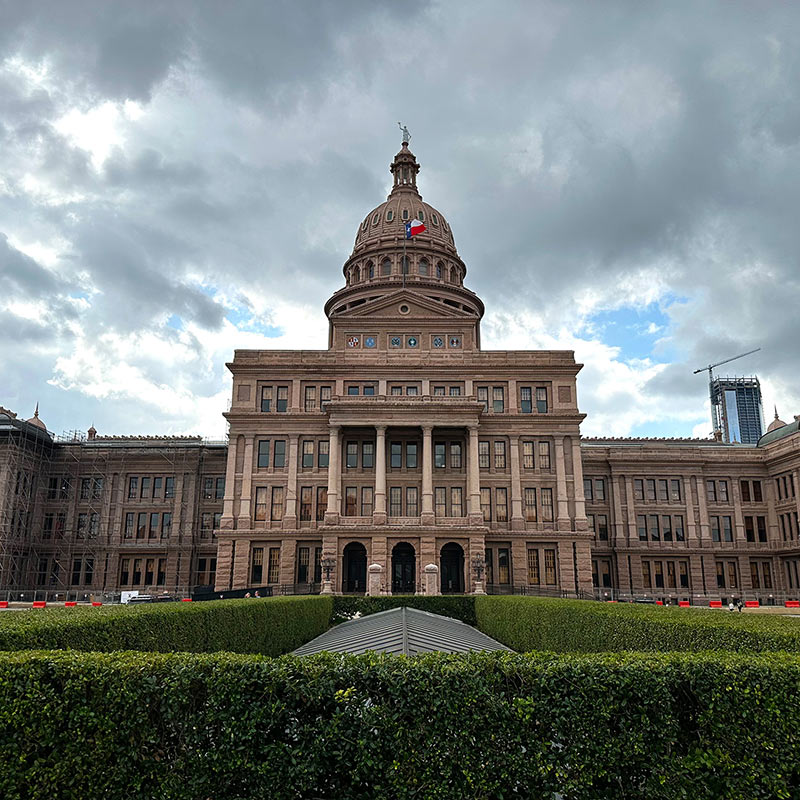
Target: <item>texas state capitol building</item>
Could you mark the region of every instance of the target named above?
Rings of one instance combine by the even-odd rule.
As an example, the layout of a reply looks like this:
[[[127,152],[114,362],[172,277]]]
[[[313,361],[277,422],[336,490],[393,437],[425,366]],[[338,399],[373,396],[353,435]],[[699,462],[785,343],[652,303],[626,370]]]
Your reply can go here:
[[[698,602],[744,596],[768,603],[800,598],[800,416],[787,424],[776,418],[757,445],[729,444],[713,439],[581,439],[575,380],[580,368],[570,351],[481,351],[482,301],[464,285],[466,272],[447,221],[417,190],[418,163],[405,142],[390,167],[394,183],[389,197],[358,224],[353,252],[344,265],[345,284],[324,306],[330,325],[327,351],[238,350],[229,366],[234,378],[228,444],[191,437],[150,437],[100,435],[53,437],[37,414],[26,422],[0,406],[0,590],[26,589],[81,596],[130,590],[184,592],[209,583],[220,590],[270,585],[275,592],[527,592],[575,596],[668,598]],[[426,230],[405,243],[405,222],[421,220]]]

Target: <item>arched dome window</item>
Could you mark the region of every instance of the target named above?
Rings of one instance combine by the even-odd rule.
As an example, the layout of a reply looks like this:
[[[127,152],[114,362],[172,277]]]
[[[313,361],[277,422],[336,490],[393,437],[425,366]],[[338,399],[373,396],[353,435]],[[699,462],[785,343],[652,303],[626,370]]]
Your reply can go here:
[[[422,258],[419,262],[418,269],[419,274],[426,276],[429,274],[429,263],[426,258]]]
[[[402,214],[402,219],[406,222],[409,218],[409,213],[408,209],[403,209]]]
[[[372,223],[374,225],[376,225],[378,223],[379,217],[379,213],[376,212],[373,216]]]
[[[382,275],[386,276],[391,274],[391,262],[388,257],[383,260],[382,265]]]
[[[360,276],[361,272],[360,271],[360,267],[356,266],[354,270],[354,279],[355,283],[360,281]]]
[[[456,282],[455,277],[455,268],[451,268],[449,272],[449,277],[448,279],[450,283],[454,283]]]
[[[387,222],[391,222],[393,219],[393,212],[390,208],[386,214],[386,218]]]
[[[373,261],[369,261],[366,267],[367,277],[370,279],[374,278],[375,269]]]
[[[422,222],[424,222],[424,212],[421,208],[417,214],[417,218]]]
[[[442,262],[438,262],[436,266],[436,278],[441,279],[442,277],[443,270],[443,266]]]
[[[432,213],[432,221],[434,226],[438,227],[439,223],[438,216],[434,213]]]

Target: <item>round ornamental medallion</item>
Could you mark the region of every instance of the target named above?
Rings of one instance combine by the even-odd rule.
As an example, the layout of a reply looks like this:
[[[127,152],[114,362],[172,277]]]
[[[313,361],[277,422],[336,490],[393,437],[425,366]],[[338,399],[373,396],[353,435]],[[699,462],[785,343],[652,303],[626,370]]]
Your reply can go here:
[[[453,336],[455,337],[450,337],[449,344],[450,348],[459,348],[461,345],[461,341],[460,337],[457,337]]]
[[[442,348],[444,345],[444,340],[440,337],[434,337],[433,342],[433,346],[436,348]]]
[[[391,337],[390,343],[391,347],[395,348],[399,348],[402,347],[402,341],[401,337],[395,336],[396,337]]]
[[[360,340],[358,336],[352,336],[347,339],[347,346],[351,348],[355,348],[359,346]]]
[[[408,347],[414,348],[417,347],[418,341],[416,338],[412,336],[413,337],[408,337],[407,342]]]
[[[367,348],[376,348],[376,342],[375,337],[370,336],[366,337],[365,336],[364,345]]]

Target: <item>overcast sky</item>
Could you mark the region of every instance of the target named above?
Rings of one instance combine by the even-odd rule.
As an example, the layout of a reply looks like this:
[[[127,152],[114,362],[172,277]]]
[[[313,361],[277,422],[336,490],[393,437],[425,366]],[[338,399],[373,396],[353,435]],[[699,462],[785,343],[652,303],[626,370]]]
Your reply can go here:
[[[55,433],[95,425],[101,433],[194,433],[220,439],[231,390],[226,362],[236,348],[325,348],[328,336],[322,304],[343,282],[341,270],[361,220],[389,191],[388,165],[399,146],[398,119],[410,128],[423,197],[447,216],[468,271],[466,284],[485,300],[484,348],[572,348],[583,364],[578,394],[586,435],[707,436],[710,430],[706,380],[693,369],[759,346],[763,351],[722,369],[723,374],[759,374],[769,423],[774,402],[785,420],[800,412],[800,201],[800,4],[793,2],[616,1],[536,2],[286,2],[0,0],[0,404],[28,417],[39,400],[42,419]]]

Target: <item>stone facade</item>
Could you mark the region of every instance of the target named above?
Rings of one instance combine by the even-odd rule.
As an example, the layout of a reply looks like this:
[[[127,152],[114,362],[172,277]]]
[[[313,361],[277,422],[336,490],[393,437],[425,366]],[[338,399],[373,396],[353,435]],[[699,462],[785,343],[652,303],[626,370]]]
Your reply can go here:
[[[70,586],[77,573],[80,588],[183,590],[211,582],[218,591],[267,585],[287,592],[525,592],[557,595],[689,599],[760,597],[765,603],[799,595],[800,419],[786,425],[777,419],[756,447],[710,440],[581,439],[576,379],[581,368],[571,351],[483,351],[480,345],[481,300],[464,285],[466,270],[445,217],[418,195],[416,160],[405,142],[392,163],[393,187],[387,200],[365,216],[343,269],[345,284],[324,306],[329,322],[328,349],[321,351],[238,350],[229,366],[233,379],[228,447],[194,440],[91,438],[82,442],[54,442],[37,417],[24,423],[7,414],[6,434],[0,445],[0,587],[51,586],[52,563],[59,563],[59,584]],[[406,240],[405,222],[419,218],[427,230]],[[16,488],[20,471],[30,473],[25,495]],[[92,558],[92,584],[85,582],[86,557]],[[58,541],[52,532],[60,513]]]

